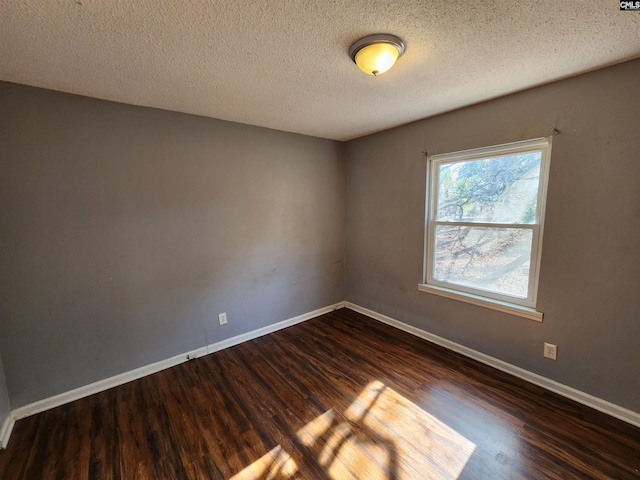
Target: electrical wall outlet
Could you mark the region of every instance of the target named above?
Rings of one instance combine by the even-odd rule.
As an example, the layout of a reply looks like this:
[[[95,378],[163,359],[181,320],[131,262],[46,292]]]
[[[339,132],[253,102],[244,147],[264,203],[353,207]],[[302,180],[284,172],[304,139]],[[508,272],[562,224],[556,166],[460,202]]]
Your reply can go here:
[[[222,313],[221,313],[218,315],[219,325],[223,325],[227,323],[227,316],[226,312]]]
[[[544,342],[544,357],[554,360],[558,359],[557,358],[557,345],[552,344]]]

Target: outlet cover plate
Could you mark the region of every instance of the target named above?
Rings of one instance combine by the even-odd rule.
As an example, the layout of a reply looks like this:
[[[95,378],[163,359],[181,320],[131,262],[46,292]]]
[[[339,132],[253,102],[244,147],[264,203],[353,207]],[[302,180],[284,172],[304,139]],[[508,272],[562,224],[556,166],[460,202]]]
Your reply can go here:
[[[227,316],[226,312],[222,313],[221,313],[218,315],[219,325],[223,325],[227,323]]]
[[[544,357],[549,359],[556,360],[557,358],[557,345],[552,344],[544,342]]]

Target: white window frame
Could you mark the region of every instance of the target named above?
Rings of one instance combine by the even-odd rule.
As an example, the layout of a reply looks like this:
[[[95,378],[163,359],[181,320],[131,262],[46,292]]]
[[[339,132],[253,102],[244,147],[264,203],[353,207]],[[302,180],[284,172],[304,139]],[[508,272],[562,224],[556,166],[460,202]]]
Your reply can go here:
[[[424,272],[423,283],[418,285],[419,290],[516,315],[538,321],[542,321],[543,313],[536,310],[546,202],[552,139],[550,136],[530,140],[430,156],[427,160],[427,179],[424,262]],[[500,156],[528,153],[540,150],[541,156],[536,215],[533,224],[481,222],[447,221],[436,220],[438,201],[439,165],[463,161],[478,160]],[[435,227],[443,225],[454,225],[478,227],[531,229],[532,233],[532,241],[527,298],[521,298],[441,281],[434,278],[435,242]]]

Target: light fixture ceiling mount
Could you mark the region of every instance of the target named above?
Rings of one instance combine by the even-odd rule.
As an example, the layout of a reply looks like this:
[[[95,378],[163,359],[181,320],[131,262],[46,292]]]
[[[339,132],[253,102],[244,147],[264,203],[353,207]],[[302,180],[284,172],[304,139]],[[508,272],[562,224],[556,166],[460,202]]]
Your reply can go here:
[[[405,44],[400,38],[394,35],[386,34],[374,34],[362,38],[358,40],[350,47],[349,52],[350,57],[363,72],[375,76],[379,75],[390,69],[396,61],[405,51]]]

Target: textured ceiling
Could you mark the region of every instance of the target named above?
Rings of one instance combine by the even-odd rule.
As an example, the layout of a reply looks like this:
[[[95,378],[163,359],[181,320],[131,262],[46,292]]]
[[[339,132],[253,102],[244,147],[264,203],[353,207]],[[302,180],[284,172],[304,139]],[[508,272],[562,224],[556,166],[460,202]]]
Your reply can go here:
[[[377,0],[211,0],[0,0],[0,79],[40,87],[133,104],[190,113],[332,139],[347,140],[471,104],[640,56],[640,12],[620,12],[617,0],[456,1],[430,0],[381,1]],[[348,57],[349,45],[360,37],[371,33],[392,33],[404,38],[408,50],[392,70],[377,78],[361,73]]]

